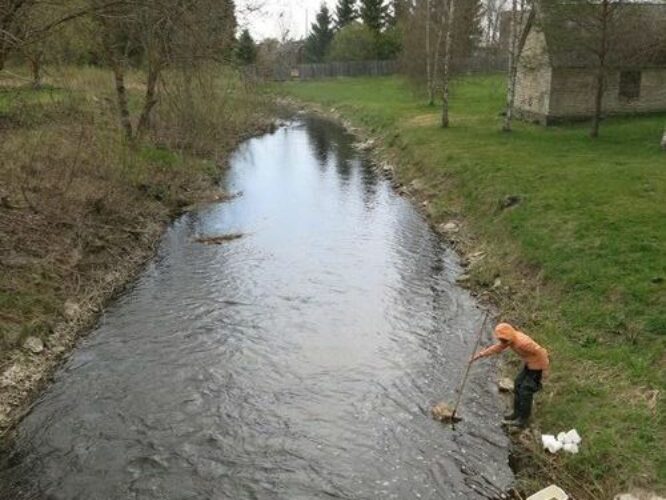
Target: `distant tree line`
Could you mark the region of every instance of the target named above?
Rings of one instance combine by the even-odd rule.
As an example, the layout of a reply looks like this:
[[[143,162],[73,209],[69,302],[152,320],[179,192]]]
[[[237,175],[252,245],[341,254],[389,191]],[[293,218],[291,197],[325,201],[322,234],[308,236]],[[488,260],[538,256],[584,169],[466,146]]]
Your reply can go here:
[[[338,0],[335,10],[335,15],[332,15],[327,6],[322,4],[311,27],[304,46],[304,58],[307,62],[346,61],[377,59],[395,59],[402,48],[402,36],[400,22],[409,9],[407,0],[393,0],[390,4],[383,0],[359,0],[358,5],[356,0]]]

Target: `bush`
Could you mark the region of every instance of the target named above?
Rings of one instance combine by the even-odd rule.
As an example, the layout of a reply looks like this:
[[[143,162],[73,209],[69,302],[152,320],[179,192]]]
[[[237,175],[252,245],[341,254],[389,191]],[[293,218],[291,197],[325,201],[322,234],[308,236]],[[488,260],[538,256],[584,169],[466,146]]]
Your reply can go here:
[[[367,27],[357,21],[346,26],[337,32],[332,42],[328,58],[331,61],[356,61],[376,59],[378,54],[377,49],[377,41],[375,33]]]
[[[330,62],[345,61],[358,61],[379,59],[383,60],[396,58],[401,49],[402,43],[402,36],[400,30],[396,28],[390,28],[384,32],[377,34],[365,25],[359,22],[354,22],[339,30],[332,41],[328,57]]]
[[[380,34],[377,40],[377,58],[383,60],[396,59],[400,52],[402,47],[402,33],[397,27],[393,27]]]

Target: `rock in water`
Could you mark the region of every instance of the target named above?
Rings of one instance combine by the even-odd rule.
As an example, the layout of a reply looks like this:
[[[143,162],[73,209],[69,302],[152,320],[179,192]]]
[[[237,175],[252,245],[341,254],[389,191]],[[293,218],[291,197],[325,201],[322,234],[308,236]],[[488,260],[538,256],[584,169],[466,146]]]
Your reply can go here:
[[[501,392],[513,392],[514,388],[514,384],[513,380],[507,377],[504,377],[500,379],[498,383],[498,387]]]
[[[35,354],[41,353],[44,349],[44,345],[41,339],[37,337],[31,336],[26,339],[23,344],[23,347],[29,351]]]
[[[454,418],[453,413],[454,409],[446,403],[440,402],[433,407],[431,411],[432,417],[436,420],[444,422],[457,422],[462,419],[456,415]]]

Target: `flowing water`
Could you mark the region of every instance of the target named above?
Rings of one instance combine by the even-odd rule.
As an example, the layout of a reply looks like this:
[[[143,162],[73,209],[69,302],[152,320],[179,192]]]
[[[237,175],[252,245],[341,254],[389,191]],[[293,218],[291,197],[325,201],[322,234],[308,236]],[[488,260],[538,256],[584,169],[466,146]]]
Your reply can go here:
[[[353,147],[353,138],[331,122],[306,117],[289,123],[272,134],[247,141],[233,156],[224,184],[242,196],[183,216],[165,233],[158,255],[131,290],[109,307],[93,332],[85,338],[6,446],[0,469],[0,491],[5,499],[407,499],[492,498],[513,479],[508,464],[508,442],[499,426],[500,405],[494,383],[494,370],[488,361],[474,365],[460,412],[465,418],[455,429],[432,420],[428,412],[434,401],[455,399],[455,388],[474,343],[481,313],[468,293],[454,285],[460,270],[453,255],[408,201],[398,196]],[[219,245],[201,245],[195,238],[240,232],[245,237]]]

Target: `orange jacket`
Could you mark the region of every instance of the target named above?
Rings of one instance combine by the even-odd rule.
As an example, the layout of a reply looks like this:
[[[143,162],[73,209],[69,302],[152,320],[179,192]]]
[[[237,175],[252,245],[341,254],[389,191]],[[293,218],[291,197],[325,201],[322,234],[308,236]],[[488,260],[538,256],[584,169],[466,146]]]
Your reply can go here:
[[[494,334],[497,339],[507,340],[507,342],[492,345],[478,353],[476,357],[484,357],[499,353],[510,347],[523,361],[529,369],[547,371],[549,367],[549,359],[547,350],[539,345],[527,335],[522,332],[515,330],[512,326],[507,323],[500,323],[495,327]]]

